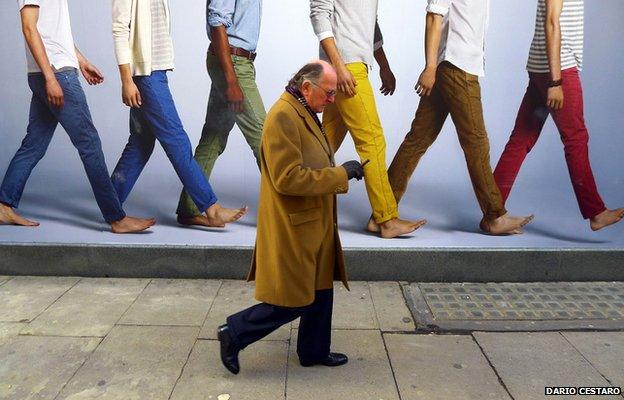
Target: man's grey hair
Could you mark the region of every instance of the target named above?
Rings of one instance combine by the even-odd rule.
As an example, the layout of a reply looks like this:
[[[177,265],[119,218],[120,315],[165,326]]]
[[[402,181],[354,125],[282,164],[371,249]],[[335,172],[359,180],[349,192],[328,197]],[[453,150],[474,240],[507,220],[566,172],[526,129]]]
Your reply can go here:
[[[300,90],[305,80],[312,82],[317,85],[323,73],[324,68],[322,64],[318,62],[311,62],[302,67],[290,80],[288,83],[288,87],[294,87]]]

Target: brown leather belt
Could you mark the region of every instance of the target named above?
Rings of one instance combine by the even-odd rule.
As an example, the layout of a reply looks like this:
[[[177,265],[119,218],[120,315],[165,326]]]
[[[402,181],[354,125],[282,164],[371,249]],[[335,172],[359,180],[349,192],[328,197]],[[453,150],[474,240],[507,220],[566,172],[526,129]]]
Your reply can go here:
[[[253,62],[255,59],[257,54],[246,50],[241,48],[230,46],[230,54],[235,55],[243,57]],[[215,54],[215,50],[211,42],[208,49],[211,53]]]

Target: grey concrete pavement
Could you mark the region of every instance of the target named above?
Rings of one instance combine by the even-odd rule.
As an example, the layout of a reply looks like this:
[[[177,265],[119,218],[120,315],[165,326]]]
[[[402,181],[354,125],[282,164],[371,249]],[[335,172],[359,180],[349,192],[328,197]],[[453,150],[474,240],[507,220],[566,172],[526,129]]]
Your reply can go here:
[[[0,295],[0,322],[29,322],[40,314],[80,280],[76,278],[51,277],[15,277],[1,286]]]
[[[480,332],[473,335],[507,387],[514,399],[541,399],[544,395],[544,387],[549,386],[561,387],[580,386],[602,387],[611,385],[590,362],[558,332],[532,333],[486,333]],[[619,396],[606,396],[611,399],[622,398]]]
[[[141,279],[112,279],[84,278],[27,326],[21,333],[29,335],[47,335],[93,337],[103,337],[108,333],[149,282],[149,280]]]
[[[500,384],[494,371],[489,367],[488,362],[478,346],[470,336],[440,335],[408,335],[386,334],[384,336],[402,399],[416,399],[429,400],[442,399],[501,400],[510,398],[504,387]]]
[[[0,287],[0,399],[16,400],[29,399],[71,400],[100,399],[140,400],[251,400],[262,399],[317,400],[516,399],[544,398],[544,386],[623,386],[624,332],[556,332],[536,333],[516,332],[496,333],[480,332],[449,335],[418,335],[400,282],[352,282],[351,292],[336,284],[332,350],[345,353],[351,358],[347,365],[334,368],[319,366],[304,368],[299,365],[296,353],[297,323],[288,324],[240,353],[241,373],[231,375],[219,362],[219,344],[214,335],[215,328],[230,314],[255,303],[252,284],[241,281],[136,279],[104,279],[8,277]]]

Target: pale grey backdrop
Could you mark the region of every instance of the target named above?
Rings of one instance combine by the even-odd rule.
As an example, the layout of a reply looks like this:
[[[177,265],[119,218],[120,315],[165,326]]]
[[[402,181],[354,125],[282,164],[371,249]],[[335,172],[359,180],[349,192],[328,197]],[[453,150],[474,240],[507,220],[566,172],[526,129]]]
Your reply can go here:
[[[449,122],[422,162],[400,207],[404,217],[428,217],[427,245],[463,246],[468,245],[541,245],[546,242],[559,246],[582,244],[606,246],[622,245],[622,226],[592,235],[581,218],[572,191],[558,134],[549,120],[535,150],[528,157],[507,206],[516,213],[535,213],[538,218],[523,241],[496,241],[474,233],[479,214],[454,128]],[[108,241],[209,242],[222,239],[191,238],[193,231],[176,230],[173,218],[180,184],[161,148],[157,147],[127,203],[128,212],[157,216],[167,234],[126,237],[90,235],[100,218],[77,153],[60,127],[47,154],[31,176],[20,208],[25,214],[42,220],[48,228],[28,231],[7,227],[0,229],[1,240],[36,241]],[[622,66],[624,62],[624,3],[620,0],[604,0],[586,3],[585,71],[581,74],[585,92],[586,118],[591,137],[590,152],[598,186],[607,204],[613,207],[624,204],[621,149],[624,145],[622,130],[624,123]],[[525,62],[534,26],[535,1],[499,0],[492,2],[491,23],[487,40],[487,77],[481,81],[486,122],[490,136],[494,166],[507,139],[527,82]],[[105,73],[105,83],[96,87],[84,87],[111,171],[127,140],[128,110],[120,101],[120,89],[111,36],[111,8],[109,0],[69,0],[75,40],[82,52]],[[385,49],[398,81],[398,90],[393,97],[376,97],[387,139],[389,163],[408,128],[419,100],[412,88],[423,66],[424,1],[394,0],[380,2],[379,19],[385,38]],[[289,77],[300,65],[316,56],[318,45],[309,23],[307,0],[265,0],[263,24],[256,63],[258,83],[267,108],[277,99]],[[210,84],[204,65],[206,47],[205,0],[171,0],[176,69],[169,77],[180,114],[194,146],[199,140]],[[30,94],[26,81],[24,47],[15,0],[0,2],[0,35],[2,39],[0,106],[0,176],[4,173],[25,132]],[[246,243],[253,241],[253,226],[259,179],[254,160],[238,129],[233,131],[225,153],[218,161],[211,182],[226,205],[250,204],[253,213],[247,219]],[[341,198],[341,226],[367,240],[371,238],[358,234],[370,211],[362,183]],[[337,155],[339,163],[356,157],[349,139]],[[380,87],[376,65],[371,74],[374,87]],[[422,246],[422,242],[403,241],[400,245]],[[377,246],[393,242],[374,241]],[[73,236],[66,233],[79,228]]]

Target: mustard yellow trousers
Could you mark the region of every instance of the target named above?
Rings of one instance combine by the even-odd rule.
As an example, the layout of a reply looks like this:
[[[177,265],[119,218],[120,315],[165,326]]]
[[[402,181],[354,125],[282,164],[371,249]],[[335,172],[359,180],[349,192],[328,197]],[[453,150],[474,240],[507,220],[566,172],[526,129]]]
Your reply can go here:
[[[377,109],[373,90],[368,77],[368,67],[363,63],[351,63],[346,66],[354,77],[357,83],[355,96],[349,97],[343,93],[338,92],[335,103],[326,107],[323,117],[323,126],[328,140],[335,153],[344,140],[346,133],[350,132],[358,154],[362,161],[369,160],[364,169],[365,174],[364,179],[369,200],[375,222],[380,223],[399,217],[398,208],[388,178],[386,162],[386,143]]]

